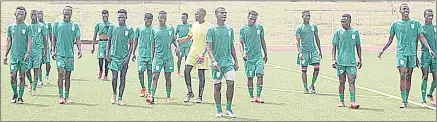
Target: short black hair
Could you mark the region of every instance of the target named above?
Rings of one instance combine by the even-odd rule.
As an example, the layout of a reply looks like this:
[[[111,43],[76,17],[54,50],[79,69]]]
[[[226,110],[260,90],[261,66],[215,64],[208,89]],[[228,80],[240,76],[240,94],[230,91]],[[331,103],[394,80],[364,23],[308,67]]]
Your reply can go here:
[[[350,21],[351,19],[351,15],[349,14],[343,14],[342,17],[347,17]]]
[[[426,13],[429,12],[433,13],[433,10],[431,9],[426,9],[424,12],[424,17]]]
[[[151,13],[146,13],[144,18],[147,19],[153,19],[153,14]]]
[[[102,14],[109,14],[108,10],[102,10]]]
[[[38,11],[36,10],[31,10],[31,13],[35,13],[34,12],[38,14]]]
[[[407,6],[409,5],[405,3],[404,3],[399,6],[399,10],[401,10],[402,6],[406,5]]]
[[[161,15],[167,15],[167,12],[163,10],[162,9],[159,13],[159,15],[163,14]]]
[[[256,11],[252,10],[248,12],[248,16],[252,15],[250,14],[257,16],[258,16],[258,13]]]
[[[217,14],[218,13],[220,9],[226,9],[223,7],[218,7],[217,9],[216,7],[215,14]]]
[[[198,8],[199,11],[206,13],[206,10],[203,8]]]
[[[63,10],[66,10],[64,9],[68,8],[72,9],[72,6],[65,6]]]
[[[301,12],[303,13],[302,14],[306,13],[310,13],[310,11],[309,10],[305,10]]]
[[[123,13],[127,15],[127,11],[125,9],[121,9],[117,11],[119,12],[117,13]]]
[[[188,14],[186,13],[182,13],[182,15],[184,15],[188,17]]]
[[[27,15],[27,11],[26,11],[25,7],[21,6],[19,6],[15,9],[18,10],[23,10],[25,13],[25,17]]]

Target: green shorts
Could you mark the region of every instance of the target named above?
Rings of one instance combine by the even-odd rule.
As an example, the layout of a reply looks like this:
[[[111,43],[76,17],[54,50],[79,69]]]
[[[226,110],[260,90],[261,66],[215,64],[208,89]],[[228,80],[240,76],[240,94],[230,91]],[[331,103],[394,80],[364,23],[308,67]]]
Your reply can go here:
[[[171,59],[163,60],[157,59],[152,61],[152,72],[155,73],[161,72],[162,68],[164,68],[164,72],[173,72],[174,70],[174,63],[173,58],[169,58]]]
[[[261,58],[260,58],[256,60],[252,60],[248,59],[250,60],[244,62],[245,66],[245,72],[247,77],[252,78],[250,77],[255,77],[256,74],[264,74],[264,60]]]
[[[34,54],[36,55],[32,55],[30,56],[28,68],[31,69],[39,69],[42,63],[42,57],[44,57],[40,54]]]
[[[152,63],[151,58],[147,57],[139,57],[138,60],[138,72],[144,72],[147,68],[147,70],[151,70],[152,68]]]
[[[397,54],[396,56],[397,62],[397,66],[400,67],[411,68],[415,68],[416,66],[416,56],[414,55],[407,55]]]
[[[337,76],[339,76],[344,73],[346,72],[347,74],[351,74],[356,76],[357,74],[357,67],[355,66],[345,66],[337,65]]]
[[[60,56],[56,57],[56,64],[58,69],[60,68],[64,68],[65,71],[74,71],[74,57],[58,57]]]
[[[190,52],[190,47],[180,47],[180,52],[179,56],[183,57],[187,57],[189,52]]]
[[[428,57],[421,57],[421,67],[422,69],[429,68],[430,72],[431,73],[436,72],[436,59]]]
[[[10,63],[10,72],[16,72],[20,69],[26,72],[27,70],[28,72],[28,62],[24,62],[24,58],[11,58]]]
[[[108,66],[109,69],[117,71],[121,71],[124,65],[124,61],[126,60],[122,59],[119,59],[111,58],[111,61]]]
[[[106,58],[106,54],[107,40],[99,40],[98,45],[97,59],[98,58]]]
[[[235,81],[235,72],[230,72],[235,70],[235,69],[232,64],[231,66],[221,67],[220,68],[220,72],[215,71],[213,67],[210,68],[214,70],[211,70],[213,81],[214,84],[218,82],[218,81],[215,80],[219,80],[221,81],[225,75],[225,80],[230,80]]]
[[[320,59],[319,55],[317,51],[314,51],[310,53],[302,53],[303,55],[303,60],[300,60],[299,54],[297,57],[297,64],[302,66],[303,67],[307,67],[309,65],[319,64],[320,63]]]
[[[47,57],[46,58],[42,57],[44,65],[46,63],[50,63],[51,59],[51,50],[49,46],[48,45],[46,52],[47,50],[46,54],[47,52]],[[43,48],[43,50],[44,50],[44,49]],[[43,56],[44,56],[44,55],[43,54]]]

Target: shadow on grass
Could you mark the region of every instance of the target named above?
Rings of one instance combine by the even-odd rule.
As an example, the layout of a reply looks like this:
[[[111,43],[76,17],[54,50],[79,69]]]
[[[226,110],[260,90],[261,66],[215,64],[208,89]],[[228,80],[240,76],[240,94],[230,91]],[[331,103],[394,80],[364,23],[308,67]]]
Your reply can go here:
[[[259,103],[255,103],[255,102],[252,104],[260,104],[273,105],[281,106],[285,106],[288,104],[286,103],[277,103],[269,102]]]
[[[75,78],[70,80],[73,82],[74,81],[83,82],[90,81],[88,80],[83,79]]]
[[[66,105],[75,105],[88,106],[96,106],[97,104],[81,103],[79,102],[70,102],[65,104]]]
[[[60,96],[57,95],[42,95],[44,94],[41,95],[37,94],[34,96],[39,97],[47,97],[56,98]]]
[[[250,118],[238,117],[237,115],[237,118],[231,118],[228,116],[224,116],[223,118],[233,121],[258,121],[262,119],[256,118]]]
[[[383,112],[384,110],[384,109],[370,108],[363,108],[361,107],[357,109],[353,109],[356,110],[361,110],[368,111],[379,112]]]
[[[131,105],[127,104],[125,105],[121,105],[123,106],[118,105],[118,106],[123,107],[136,108],[153,108],[149,106],[135,105]]]
[[[48,107],[51,105],[37,104],[29,103],[25,103],[21,105],[29,106],[40,107]]]

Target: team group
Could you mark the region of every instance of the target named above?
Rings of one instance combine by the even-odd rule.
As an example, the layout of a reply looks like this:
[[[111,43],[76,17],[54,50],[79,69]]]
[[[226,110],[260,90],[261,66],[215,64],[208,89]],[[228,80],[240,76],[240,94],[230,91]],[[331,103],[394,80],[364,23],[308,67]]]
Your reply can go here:
[[[112,72],[112,88],[111,104],[125,105],[122,99],[124,91],[129,61],[137,62],[138,76],[141,85],[140,96],[145,97],[147,103],[154,104],[157,85],[161,70],[164,70],[164,75],[166,82],[167,102],[171,102],[171,74],[174,70],[173,50],[178,59],[177,64],[177,76],[180,76],[180,67],[182,59],[186,61],[183,73],[188,92],[183,102],[189,102],[194,96],[191,81],[191,72],[193,68],[197,68],[199,84],[197,103],[202,103],[202,98],[205,81],[205,70],[211,70],[214,87],[214,98],[217,110],[216,117],[222,117],[221,95],[222,79],[226,80],[226,114],[232,117],[236,117],[231,108],[234,91],[235,73],[239,68],[234,43],[234,29],[225,23],[227,18],[226,8],[218,7],[215,12],[217,22],[213,24],[205,21],[206,11],[202,8],[197,9],[195,15],[195,21],[192,25],[187,22],[188,14],[183,13],[181,17],[182,23],[177,25],[176,28],[166,24],[167,16],[165,10],[158,13],[159,26],[152,27],[153,13],[144,14],[144,23],[134,28],[126,23],[128,12],[121,8],[117,13],[118,23],[113,23],[108,20],[109,13],[106,9],[102,11],[102,21],[96,22],[91,53],[95,53],[95,44],[99,44],[97,55],[99,67],[98,78],[102,77],[104,69],[104,80],[108,80],[108,70]],[[74,44],[77,44],[78,59],[82,57],[79,25],[71,19],[73,12],[72,6],[66,6],[63,10],[63,19],[52,24],[44,19],[44,11],[31,10],[31,24],[24,23],[27,13],[24,7],[18,6],[15,13],[16,21],[8,26],[7,49],[3,64],[8,65],[8,54],[11,53],[10,61],[11,85],[13,93],[12,103],[23,103],[23,97],[25,86],[25,76],[29,81],[28,88],[32,95],[36,94],[37,85],[43,85],[41,66],[46,63],[46,79],[49,84],[50,58],[55,60],[58,72],[58,82],[59,104],[70,102],[69,93],[70,89],[71,73],[74,69]],[[432,94],[436,85],[435,81],[437,76],[435,55],[436,39],[435,23],[432,22],[433,12],[430,8],[424,11],[425,23],[409,18],[409,8],[408,4],[402,4],[399,8],[402,18],[393,22],[391,26],[389,40],[377,57],[381,57],[383,53],[391,44],[395,35],[398,41],[396,56],[400,77],[400,86],[401,96],[403,100],[400,109],[408,106],[408,98],[411,85],[411,75],[414,68],[420,65],[423,73],[422,86],[422,103],[426,104],[425,95],[429,98],[431,104],[435,104]],[[332,39],[332,53],[333,63],[332,67],[336,69],[339,80],[339,94],[340,102],[338,107],[345,107],[344,98],[344,92],[346,79],[349,83],[350,99],[350,108],[360,108],[355,96],[355,82],[357,71],[362,66],[360,32],[351,26],[351,17],[348,13],[341,16],[341,17],[341,28],[336,30]],[[241,27],[239,34],[240,49],[244,63],[244,67],[247,80],[250,102],[264,103],[260,96],[263,86],[264,65],[268,59],[263,25],[256,22],[259,13],[252,10],[247,15],[248,22]],[[297,47],[298,53],[297,62],[302,68],[302,78],[305,94],[316,93],[315,84],[319,71],[319,66],[322,55],[317,25],[310,22],[310,11],[304,10],[302,14],[303,23],[296,28]],[[309,65],[315,66],[311,86],[307,86],[307,69]],[[427,78],[430,71],[434,79],[428,94],[426,94]],[[417,51],[418,39],[422,42],[421,59],[417,58]],[[255,76],[257,80],[255,97],[253,81]],[[17,71],[20,75],[20,85],[17,85]],[[148,80],[146,89],[144,72],[146,71]],[[33,80],[30,72],[33,68],[34,74]],[[136,53],[137,46],[139,51]]]

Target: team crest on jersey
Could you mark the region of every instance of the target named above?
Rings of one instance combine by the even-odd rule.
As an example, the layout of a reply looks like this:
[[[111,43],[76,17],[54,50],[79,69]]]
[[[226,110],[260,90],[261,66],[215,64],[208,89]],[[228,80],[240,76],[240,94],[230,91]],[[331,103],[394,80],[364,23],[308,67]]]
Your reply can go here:
[[[437,28],[434,28],[434,32],[437,32],[436,29]]]
[[[353,41],[356,37],[356,35],[354,33],[352,36]]]
[[[41,28],[38,28],[38,33],[42,32],[41,31]]]
[[[126,31],[125,30],[125,34],[123,35],[128,36],[128,33],[130,32]]]
[[[400,60],[400,65],[404,65],[404,60]]]
[[[172,34],[172,32],[170,31],[168,31],[168,35],[171,36]]]
[[[311,31],[314,32],[315,30],[314,26],[311,26]]]
[[[48,29],[48,25],[46,23],[45,28]]]
[[[257,30],[257,34],[260,35],[260,30]]]
[[[15,65],[10,65],[11,70],[15,70]]]
[[[230,38],[231,34],[231,31],[229,29],[228,31],[228,35]]]
[[[75,27],[76,26],[72,25],[72,31],[75,31]]]
[[[26,34],[26,30],[24,29],[23,28],[21,32],[23,33],[21,34]]]
[[[409,25],[411,26],[411,29],[414,29],[415,28],[414,24]]]
[[[220,75],[220,72],[216,72],[216,77],[217,79]]]

